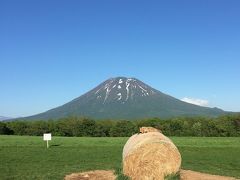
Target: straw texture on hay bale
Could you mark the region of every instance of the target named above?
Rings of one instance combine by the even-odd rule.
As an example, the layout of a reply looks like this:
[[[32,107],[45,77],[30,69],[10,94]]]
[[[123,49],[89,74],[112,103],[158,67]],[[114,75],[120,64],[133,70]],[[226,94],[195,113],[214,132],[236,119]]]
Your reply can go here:
[[[159,132],[148,132],[141,134],[136,134],[129,138],[129,139],[125,145],[123,151],[123,173],[128,176],[132,178],[132,180],[146,180],[155,179],[159,180],[164,179],[164,176],[171,174],[176,173],[180,170],[181,162],[181,156],[177,148],[170,139]]]

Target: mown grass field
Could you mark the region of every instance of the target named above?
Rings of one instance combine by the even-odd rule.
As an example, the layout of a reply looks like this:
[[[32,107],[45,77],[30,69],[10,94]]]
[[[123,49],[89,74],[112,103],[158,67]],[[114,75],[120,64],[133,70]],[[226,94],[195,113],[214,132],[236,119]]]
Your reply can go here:
[[[103,138],[81,137],[54,137],[50,144],[51,145],[49,149],[46,148],[46,144],[42,139],[42,137],[24,136],[0,136],[0,179],[25,179],[63,179],[64,176],[73,172],[77,172],[98,169],[112,169],[119,170],[121,167],[121,155],[123,147],[128,138]],[[182,164],[182,168],[208,173],[228,176],[232,176],[240,178],[240,138],[235,137],[227,138],[176,137],[171,138],[178,147],[181,153],[183,161]]]

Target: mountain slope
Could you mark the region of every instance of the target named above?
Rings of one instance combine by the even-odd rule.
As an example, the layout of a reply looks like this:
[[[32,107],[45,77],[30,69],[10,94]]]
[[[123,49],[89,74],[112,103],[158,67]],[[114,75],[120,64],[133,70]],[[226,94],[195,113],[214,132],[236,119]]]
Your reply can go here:
[[[149,86],[137,79],[133,78],[118,77],[109,79],[99,85],[87,93],[75,99],[70,102],[58,107],[37,115],[26,118],[29,119],[40,119],[59,118],[73,115],[76,116],[85,116],[94,118],[99,119],[109,118],[114,119],[130,119],[152,117],[159,117],[188,116],[196,116],[200,115],[207,116],[216,116],[226,113],[222,110],[217,108],[213,108],[203,107],[187,103],[165,94]]]
[[[0,116],[0,121],[9,120],[10,119],[14,119],[10,117]]]

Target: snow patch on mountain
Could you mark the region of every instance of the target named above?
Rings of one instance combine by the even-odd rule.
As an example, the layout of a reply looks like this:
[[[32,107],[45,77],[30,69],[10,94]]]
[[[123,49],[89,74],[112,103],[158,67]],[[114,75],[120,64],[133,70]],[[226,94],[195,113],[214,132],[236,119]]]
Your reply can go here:
[[[121,93],[119,93],[117,94],[118,98],[118,101],[121,100],[122,96]]]
[[[129,82],[129,78],[126,82],[126,87],[127,93],[126,102],[128,100],[129,96],[129,87],[130,83]]]

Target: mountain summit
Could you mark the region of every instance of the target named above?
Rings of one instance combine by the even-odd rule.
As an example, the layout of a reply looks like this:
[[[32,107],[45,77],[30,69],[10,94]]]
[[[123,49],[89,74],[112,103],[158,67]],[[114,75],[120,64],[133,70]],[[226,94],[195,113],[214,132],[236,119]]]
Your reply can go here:
[[[187,103],[163,93],[155,89],[135,78],[117,77],[115,78],[111,78],[102,83],[95,88],[83,95],[63,105],[40,114],[26,118],[29,119],[54,119],[69,116],[84,116],[99,119],[131,119],[153,117],[162,117],[164,118],[178,116],[216,116],[226,113],[222,110],[217,108],[211,108],[199,106]]]
[[[99,86],[94,89],[93,88],[95,98],[97,98],[100,103],[105,104],[113,103],[114,102],[120,104],[124,104],[135,100],[139,98],[141,98],[145,96],[151,96],[158,92],[157,91],[140,81],[134,78],[131,78],[120,77],[116,78],[112,78],[99,85]]]

